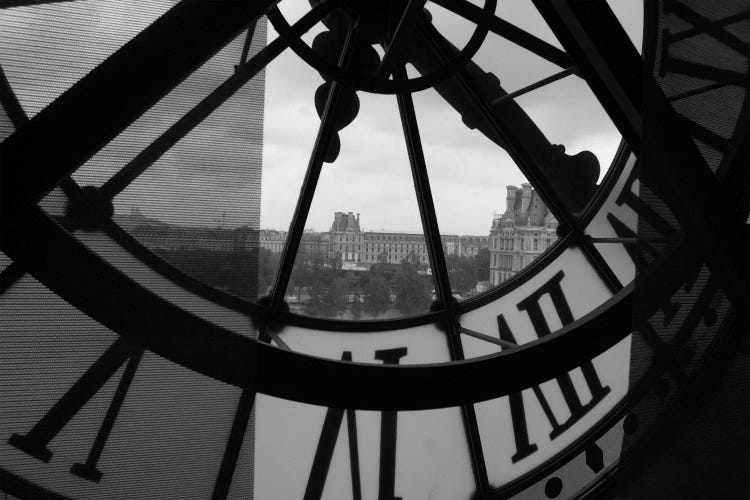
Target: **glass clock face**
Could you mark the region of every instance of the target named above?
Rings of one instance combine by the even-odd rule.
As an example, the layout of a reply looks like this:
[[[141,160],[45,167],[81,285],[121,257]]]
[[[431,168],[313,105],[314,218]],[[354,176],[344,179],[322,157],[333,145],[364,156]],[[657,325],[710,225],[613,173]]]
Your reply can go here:
[[[132,4],[113,1],[54,3],[0,9],[2,188],[0,452],[3,491],[16,497],[125,498],[563,498],[595,492],[649,422],[632,410],[667,403],[678,375],[661,376],[666,362],[656,360],[649,320],[717,337],[731,319],[731,286],[683,242],[693,228],[655,175],[643,186],[641,172],[658,163],[642,132],[627,64],[650,71],[681,117],[690,121],[690,145],[722,184],[732,177],[741,114],[727,111],[725,128],[713,131],[689,99],[743,99],[741,85],[710,83],[711,76],[742,76],[741,69],[700,70],[682,51],[709,12],[687,3],[668,2],[647,15],[643,65],[639,52],[643,12],[629,2],[597,2],[588,14],[564,2],[366,1],[227,2],[219,6],[187,1]],[[678,373],[692,375],[707,346],[701,347]],[[669,257],[687,268],[686,277],[665,271]],[[674,42],[675,51],[656,54],[658,46]]]

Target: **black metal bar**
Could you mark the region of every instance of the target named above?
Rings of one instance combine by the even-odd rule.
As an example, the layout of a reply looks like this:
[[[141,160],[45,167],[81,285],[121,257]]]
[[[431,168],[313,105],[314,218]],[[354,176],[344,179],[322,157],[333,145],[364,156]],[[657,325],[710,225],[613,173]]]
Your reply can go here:
[[[249,23],[265,13],[278,0],[205,2],[198,0],[189,0],[178,4],[140,33],[36,115],[25,126],[4,141],[2,151],[3,168],[0,172],[0,195],[4,219],[27,208],[40,199],[65,177],[71,173],[218,50]]]
[[[416,117],[412,99],[410,94],[397,94],[398,105],[409,158],[411,166],[411,170],[431,266],[437,294],[443,309],[451,310],[453,301],[446,263],[436,215]],[[406,71],[402,66],[394,70],[394,78],[399,79],[406,79]]]
[[[446,333],[449,350],[452,361],[465,359],[454,312],[454,303],[433,200],[411,93],[396,94],[411,167],[412,175],[426,241],[437,294],[440,300],[442,308],[447,311]],[[489,490],[489,482],[475,411],[473,405],[462,405],[461,410],[475,481],[481,497],[484,498]],[[407,78],[405,68],[401,66],[394,71],[394,78],[403,80]]]
[[[0,467],[0,490],[16,498],[21,498],[25,500],[71,500],[71,497],[67,497],[51,491],[20,476],[18,476]]]
[[[610,292],[615,293],[623,288],[623,284],[616,275],[594,244],[586,238],[581,238],[579,242],[580,247],[588,261],[597,273],[597,274],[604,282]]]
[[[552,63],[562,68],[567,68],[573,65],[570,56],[560,49],[514,25],[496,16],[487,17],[482,8],[473,4],[466,0],[432,0],[437,4],[450,11],[478,25],[487,25],[490,31],[526,49]]]
[[[669,58],[660,65],[660,75],[662,76],[668,72],[716,82],[720,82],[725,85],[734,84],[742,88],[746,87],[747,75],[748,74],[733,70],[721,68],[707,64],[699,63],[677,58]]]
[[[536,82],[523,88],[507,94],[490,101],[490,105],[495,105],[507,99],[513,99],[539,88],[564,78],[576,72],[576,67],[571,67]]]
[[[726,25],[746,19],[750,19],[750,9],[718,20],[713,21],[706,17],[696,12],[688,6],[673,0],[666,0],[664,3],[664,9],[666,14],[674,14],[686,21],[694,25],[692,28],[673,34],[668,34],[669,42],[678,41],[701,33],[705,33],[737,52],[743,56],[747,56],[747,43],[732,33],[726,30],[721,28]]]
[[[240,67],[247,61],[247,57],[252,44],[252,40],[256,29],[258,20],[254,21],[256,22],[251,23],[248,29],[243,46],[240,57],[239,63],[235,67],[235,71]]]
[[[360,469],[358,447],[358,438],[356,422],[356,411],[348,408],[346,411],[348,437],[349,441],[350,467],[352,482],[352,500],[361,500],[361,484]]]
[[[730,85],[742,85],[746,77],[717,82],[695,89],[676,94],[668,97],[669,101],[673,102],[713,90]]]
[[[591,237],[587,239],[593,243],[616,243],[626,245],[636,245],[648,243],[667,243],[673,240],[664,238],[645,238],[633,237],[613,238]]]
[[[475,331],[464,327],[460,325],[460,331],[465,334],[481,340],[495,344],[504,348],[513,348],[518,346],[518,344]]]
[[[224,500],[228,495],[247,428],[254,404],[255,398],[255,390],[248,388],[242,390],[238,404],[217,478],[212,495],[212,499],[217,500]]]
[[[0,4],[0,9],[19,7],[24,7],[32,5],[38,5],[58,3],[69,2],[76,1],[74,0],[3,0]]]
[[[460,71],[456,78],[471,97],[477,107],[495,132],[504,138],[506,149],[515,162],[537,191],[547,206],[557,218],[559,222],[576,232],[581,232],[577,219],[567,207],[565,203],[558,195],[554,187],[544,174],[541,163],[523,142],[522,137],[505,124],[499,123],[492,114],[489,104],[482,101],[473,89],[470,77],[465,71]],[[505,101],[504,105],[519,106],[513,101]]]
[[[693,137],[700,140],[715,149],[720,151],[724,151],[728,145],[729,140],[707,128],[683,116],[678,115],[681,122],[687,132]]]
[[[640,151],[641,127],[641,69],[642,61],[640,56],[614,14],[605,1],[571,2],[564,0],[533,0],[535,5],[578,68],[633,151]]]
[[[4,268],[0,273],[0,296],[6,291],[22,277],[25,275],[25,271],[19,263],[14,261]]]
[[[279,268],[271,294],[270,308],[273,313],[277,312],[282,305],[301,240],[302,236],[324,160],[332,136],[335,132],[335,117],[341,94],[343,90],[342,84],[335,81],[331,83],[318,132],[295,210],[281,255]],[[340,67],[347,67],[355,50],[357,33],[357,27],[352,27],[349,31],[343,45],[339,63]]]
[[[747,160],[750,155],[750,95],[746,95],[745,101],[739,113],[735,129],[729,142],[730,146],[724,153],[722,161],[717,170],[716,175],[729,199],[736,201],[736,217],[742,218],[747,221],[748,211],[750,211],[750,204],[748,198],[749,192],[747,188],[748,180]]]
[[[198,296],[231,310],[252,316],[257,312],[258,306],[254,303],[222,291],[208,285],[187,274],[165,261],[114,222],[109,220],[104,223],[100,229],[123,249],[141,262],[145,266],[158,273],[161,277]]]
[[[0,67],[0,105],[2,105],[17,130],[29,121],[28,116],[19,101],[15,93],[9,83],[1,66]],[[60,186],[61,190],[71,199],[78,195],[80,191],[79,187],[72,178],[66,177],[61,181]]]
[[[226,80],[164,132],[113,176],[102,185],[101,190],[104,196],[111,198],[117,195],[172,147],[232,96],[259,72],[278,56],[289,45],[284,38],[279,37],[262,49],[251,59],[235,67],[235,73]],[[290,28],[295,35],[301,35],[320,21],[330,9],[322,5],[313,9]]]
[[[291,350],[291,349],[281,338],[277,333],[269,330],[265,332],[268,337],[277,344],[277,346],[283,349],[287,350]]]
[[[77,462],[72,465],[70,472],[82,478],[96,482],[100,481],[102,474],[97,467],[99,460],[110,435],[130,387],[143,355],[143,349],[133,353],[129,359],[121,379],[118,385],[112,400],[103,420],[94,442],[84,463]]]
[[[18,100],[16,95],[9,83],[9,82],[1,65],[0,66],[0,103],[16,129],[28,122],[28,116]]]
[[[319,500],[322,496],[323,491],[333,455],[336,443],[343,419],[346,410],[337,408],[329,408],[326,413],[317,447],[312,463],[312,467],[303,498],[305,500]]]
[[[435,89],[446,93],[459,92],[463,94],[453,100],[466,99],[459,105],[450,103],[465,115],[464,120],[470,120],[489,138],[505,149],[539,193],[547,206],[553,212],[560,222],[573,229],[577,228],[576,218],[567,207],[545,175],[543,165],[553,160],[556,154],[548,140],[515,101],[507,100],[494,110],[489,104],[490,99],[482,96],[475,85],[475,79],[483,75],[485,81],[490,78],[479,67],[471,62],[454,77],[454,81],[443,82]],[[443,60],[448,60],[452,49],[431,26],[421,25],[421,32],[424,42],[430,47],[418,55],[424,58],[428,50]],[[492,94],[505,95],[504,90],[498,84]],[[501,123],[495,113],[502,113],[503,118],[510,123]],[[420,61],[413,60],[412,63],[419,68]],[[440,86],[452,86],[444,89]],[[466,68],[472,68],[470,73]]]
[[[388,43],[385,47],[385,51],[378,69],[378,75],[382,78],[386,78],[390,77],[394,67],[402,56],[404,44],[409,42],[410,32],[414,20],[418,13],[424,6],[426,0],[409,0],[404,9],[398,24],[391,35],[389,32],[390,39]],[[390,6],[393,7],[395,4],[391,2]]]
[[[133,348],[124,338],[120,337],[113,343],[65,393],[25,435],[13,434],[8,443],[34,457],[45,462],[50,460],[52,453],[48,450],[47,445],[93,396],[109,380],[122,364],[134,354]]]

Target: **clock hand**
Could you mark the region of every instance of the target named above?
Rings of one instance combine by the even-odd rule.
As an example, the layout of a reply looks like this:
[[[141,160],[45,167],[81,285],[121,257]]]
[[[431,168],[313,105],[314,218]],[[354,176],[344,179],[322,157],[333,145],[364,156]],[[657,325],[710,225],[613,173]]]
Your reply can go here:
[[[531,182],[538,186],[546,180],[552,186],[569,210],[580,211],[593,193],[599,173],[599,162],[591,152],[584,151],[573,156],[566,155],[564,146],[551,144],[534,122],[512,98],[497,99],[508,95],[495,75],[484,71],[472,61],[468,61],[461,73],[464,83],[455,77],[444,80],[435,86],[438,93],[455,109],[461,114],[463,121],[469,128],[478,130],[491,140],[508,151],[517,162]],[[405,45],[404,56],[423,75],[432,73],[452,60],[459,51],[437,31],[426,15],[419,15],[411,42]]]

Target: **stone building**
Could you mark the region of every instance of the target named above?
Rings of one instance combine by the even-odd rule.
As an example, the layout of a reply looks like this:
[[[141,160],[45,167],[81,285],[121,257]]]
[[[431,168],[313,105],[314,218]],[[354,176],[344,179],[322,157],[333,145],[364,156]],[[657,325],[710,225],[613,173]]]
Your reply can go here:
[[[429,255],[427,245],[423,234],[417,233],[385,232],[365,232],[363,240],[363,258],[361,262],[368,265],[379,262],[382,254],[383,262],[397,264],[407,258],[410,254],[414,254],[420,264],[429,265]],[[459,244],[459,238],[455,235],[440,235],[445,256],[458,252]]]
[[[307,262],[329,258],[340,258],[343,266],[352,268],[361,265],[367,267],[382,260],[387,263],[398,264],[410,254],[414,254],[420,264],[429,265],[429,256],[424,235],[419,233],[362,231],[360,224],[360,215],[352,212],[336,212],[330,230],[326,232],[304,232],[300,244],[299,255],[304,257]],[[488,248],[490,238],[486,236],[474,236],[440,235],[445,255],[457,254],[468,257],[476,256],[480,248]],[[270,229],[262,229],[259,236],[259,246],[277,254],[282,251],[287,235],[285,231]]]
[[[490,232],[490,281],[493,287],[509,279],[534,260],[557,240],[558,221],[549,210],[530,184],[526,183],[519,188],[511,185],[507,186],[506,209],[504,213],[495,215]]]
[[[334,215],[334,220],[329,233],[329,257],[340,257],[343,263],[356,263],[361,261],[361,256],[363,237],[359,223],[359,214],[352,213],[336,212]]]
[[[269,250],[273,253],[281,253],[286,239],[287,232],[273,229],[261,229],[259,235],[259,247]]]
[[[309,264],[315,262],[324,262],[330,255],[331,242],[329,233],[322,233],[310,231],[305,231],[302,235],[297,257],[297,262],[304,262]]]
[[[457,253],[463,257],[475,257],[481,248],[489,248],[490,242],[490,236],[481,236],[463,235],[459,237],[458,243],[459,247]]]
[[[325,261],[329,256],[330,252],[329,233],[322,233],[307,231],[303,233],[298,251],[298,258],[307,263],[315,261]],[[266,249],[273,253],[281,253],[287,238],[287,232],[273,229],[262,229],[259,233],[259,244],[260,248]]]

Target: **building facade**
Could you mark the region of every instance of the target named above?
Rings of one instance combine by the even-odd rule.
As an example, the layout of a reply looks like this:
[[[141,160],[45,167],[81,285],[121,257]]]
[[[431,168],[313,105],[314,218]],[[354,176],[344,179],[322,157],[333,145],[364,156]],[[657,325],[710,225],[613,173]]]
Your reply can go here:
[[[429,255],[424,235],[419,233],[362,231],[360,224],[360,215],[352,212],[336,212],[331,227],[327,233],[305,232],[302,238],[299,254],[305,255],[307,260],[340,258],[344,268],[366,267],[379,262],[398,264],[412,253],[420,264],[429,265]],[[457,254],[466,257],[475,257],[481,248],[489,248],[490,236],[472,236],[440,235],[445,255]],[[262,229],[259,238],[260,247],[275,253],[281,253],[287,236],[286,232],[273,229]]]
[[[485,248],[489,248],[490,244],[490,236],[476,236],[464,235],[458,237],[458,255],[465,257],[476,257],[478,254],[480,249]]]
[[[340,257],[343,264],[349,264],[361,262],[363,235],[360,229],[359,220],[360,214],[337,212],[334,215],[334,220],[329,232],[329,248],[328,253],[331,258]]]
[[[361,263],[370,264],[381,262],[398,264],[412,253],[420,264],[429,265],[429,255],[424,235],[417,233],[383,232],[365,232],[363,239],[364,258]],[[447,255],[457,252],[458,244],[458,237],[454,235],[441,235],[443,250]]]
[[[490,231],[490,281],[492,286],[496,286],[509,279],[534,260],[557,240],[558,221],[549,210],[530,184],[526,183],[519,188],[511,185],[507,186],[506,209],[502,214],[495,214]]]

